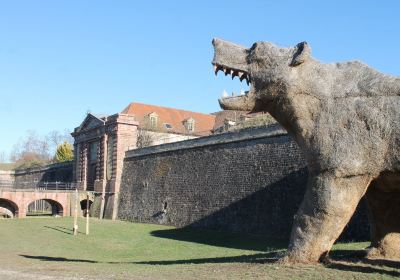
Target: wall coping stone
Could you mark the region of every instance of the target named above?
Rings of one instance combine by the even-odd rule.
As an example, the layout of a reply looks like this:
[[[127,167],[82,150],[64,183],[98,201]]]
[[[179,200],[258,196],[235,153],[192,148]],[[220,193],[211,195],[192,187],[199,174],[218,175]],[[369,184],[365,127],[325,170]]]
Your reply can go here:
[[[20,175],[28,173],[40,172],[57,168],[67,167],[73,164],[73,161],[68,161],[66,162],[56,163],[43,166],[44,167],[37,167],[20,169],[16,169],[14,174],[16,175]]]
[[[0,194],[3,194],[4,192],[11,193],[21,192],[38,193],[51,193],[60,194],[71,193],[75,193],[75,190],[47,190],[29,189],[22,189],[4,188],[0,188]],[[79,194],[87,194],[87,192],[85,191],[79,191]]]
[[[14,175],[15,173],[15,171],[8,171],[0,170],[0,175]]]
[[[229,132],[220,134],[201,137],[199,138],[170,143],[163,144],[141,148],[139,149],[128,150],[125,154],[125,160],[129,160],[131,158],[139,157],[147,155],[156,154],[179,150],[191,149],[200,147],[217,145],[229,143],[245,141],[263,138],[270,138],[289,134],[287,132],[287,131],[278,124],[273,124],[265,127],[244,129],[234,132]]]

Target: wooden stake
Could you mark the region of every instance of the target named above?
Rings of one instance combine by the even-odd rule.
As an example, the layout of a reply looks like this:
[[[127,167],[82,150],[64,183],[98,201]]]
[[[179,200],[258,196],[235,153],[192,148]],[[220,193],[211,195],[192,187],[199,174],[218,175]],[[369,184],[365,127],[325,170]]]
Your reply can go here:
[[[87,201],[86,216],[86,235],[89,235],[89,215],[90,217],[89,210],[89,191],[87,194]]]
[[[74,219],[73,234],[75,237],[78,233],[78,226],[77,222],[78,214],[78,191],[76,188],[75,195],[75,208]]]

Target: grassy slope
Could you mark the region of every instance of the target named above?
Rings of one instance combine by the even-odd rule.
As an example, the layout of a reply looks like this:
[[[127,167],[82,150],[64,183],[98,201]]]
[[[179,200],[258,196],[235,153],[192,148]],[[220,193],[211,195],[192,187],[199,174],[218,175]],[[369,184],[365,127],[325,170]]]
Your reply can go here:
[[[0,247],[0,268],[57,276],[61,275],[91,277],[98,279],[157,279],[235,279],[252,278],[287,279],[366,279],[382,279],[392,277],[400,277],[400,264],[396,261],[375,263],[348,261],[334,261],[328,265],[304,266],[306,265],[285,266],[274,263],[276,259],[276,251],[282,251],[286,244],[266,240],[259,236],[243,235],[205,231],[182,230],[163,226],[91,219],[91,235],[87,236],[81,233],[76,237],[71,236],[72,218],[30,218],[28,219],[0,220],[0,237],[2,241]],[[334,254],[339,255],[353,254],[355,250],[366,247],[368,243],[337,244]],[[84,219],[79,220],[79,231],[84,230]]]
[[[9,171],[13,170],[16,166],[16,164],[14,163],[0,163],[0,170],[5,171]]]

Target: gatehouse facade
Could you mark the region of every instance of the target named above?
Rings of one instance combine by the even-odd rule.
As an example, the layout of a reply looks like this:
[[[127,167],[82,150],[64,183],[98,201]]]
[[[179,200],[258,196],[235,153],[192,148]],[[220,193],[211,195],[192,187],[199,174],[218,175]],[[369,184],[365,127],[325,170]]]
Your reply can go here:
[[[117,213],[122,171],[126,151],[141,147],[174,142],[196,138],[210,134],[215,124],[215,116],[206,114],[139,103],[131,103],[120,113],[109,116],[99,115],[88,113],[81,125],[75,129],[72,135],[74,139],[74,156],[73,179],[78,189],[94,192],[95,196],[95,208],[99,209],[98,217],[116,219]]]

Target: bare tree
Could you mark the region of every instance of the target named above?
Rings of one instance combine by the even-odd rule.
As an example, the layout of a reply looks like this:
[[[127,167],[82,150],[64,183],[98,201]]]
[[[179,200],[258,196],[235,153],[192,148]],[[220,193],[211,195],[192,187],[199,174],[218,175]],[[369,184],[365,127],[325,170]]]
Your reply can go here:
[[[66,142],[72,145],[74,141],[73,137],[71,135],[69,130],[68,129],[64,129],[64,131],[62,131],[54,130],[48,133],[46,137],[49,144],[50,155],[51,154],[55,154],[57,147],[65,142]]]
[[[57,130],[52,130],[54,131],[49,132],[47,136],[48,141],[51,146],[56,146],[63,142],[63,137],[61,133]]]
[[[5,152],[3,151],[1,151],[0,154],[0,163],[5,163],[7,159],[7,156]]]
[[[10,157],[11,160],[15,162],[22,167],[28,167],[36,165],[42,165],[50,162],[51,157],[49,151],[49,144],[46,137],[42,137],[38,135],[36,131],[30,130],[25,137],[19,140],[13,147]]]
[[[151,146],[154,140],[151,132],[145,129],[139,128],[138,131],[137,138],[137,142],[136,144],[137,148],[141,148],[149,146]]]

